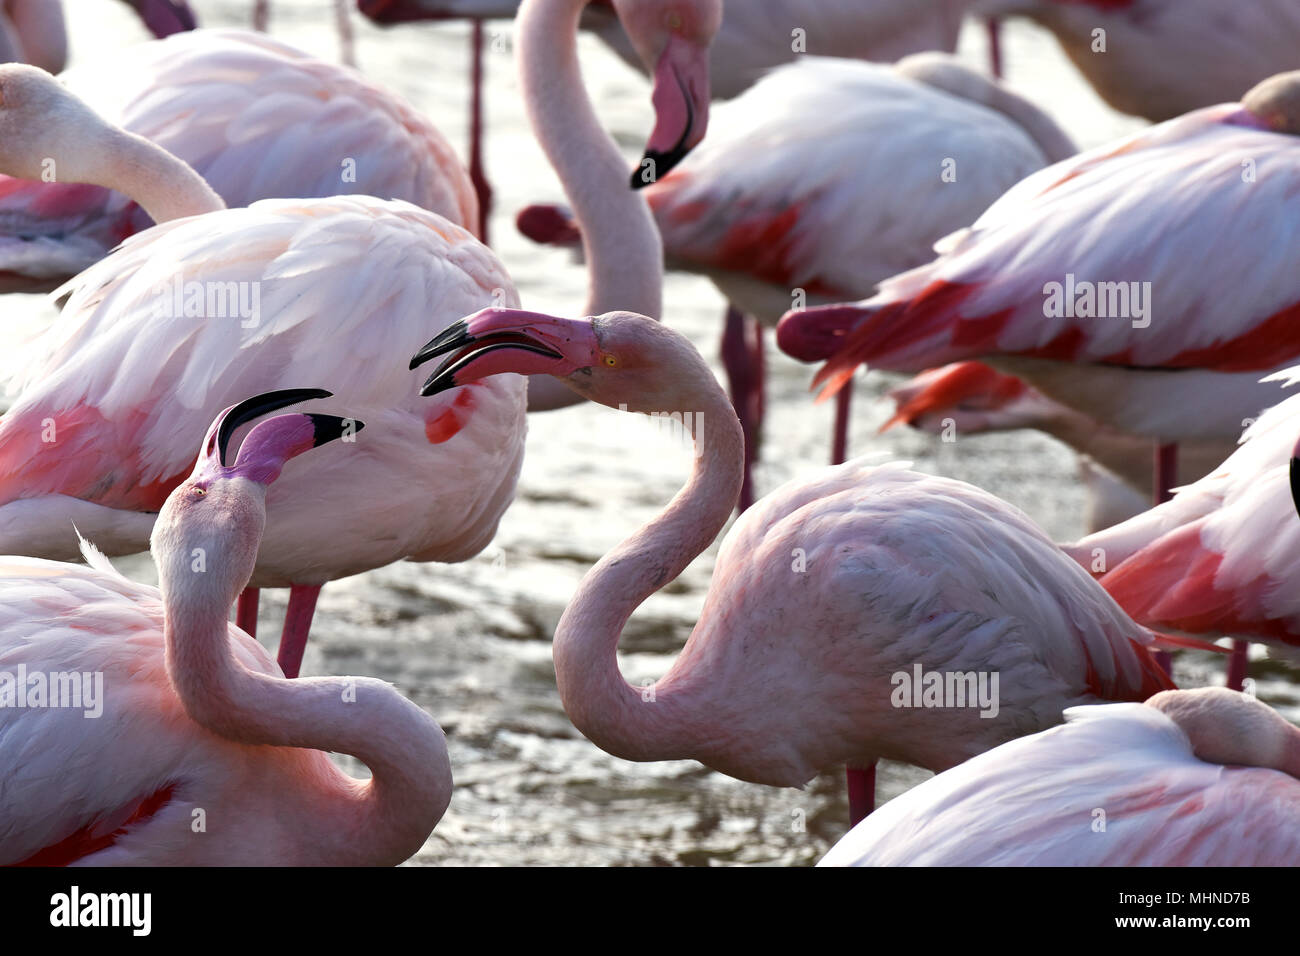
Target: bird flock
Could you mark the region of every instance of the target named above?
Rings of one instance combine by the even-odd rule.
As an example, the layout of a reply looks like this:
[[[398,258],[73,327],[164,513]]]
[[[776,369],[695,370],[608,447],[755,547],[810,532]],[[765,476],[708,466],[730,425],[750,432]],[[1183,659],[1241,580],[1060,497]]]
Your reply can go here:
[[[299,676],[323,586],[398,561],[456,563],[484,552],[520,488],[528,418],[583,403],[674,422],[695,447],[688,478],[657,515],[604,555],[567,596],[551,645],[558,701],[589,744],[628,762],[687,760],[752,784],[791,789],[844,767],[852,825],[822,865],[1292,865],[1300,859],[1300,730],[1251,693],[1249,642],[1283,656],[1300,648],[1300,394],[1300,233],[1289,213],[1300,184],[1300,0],[1259,0],[1225,14],[1217,0],[359,0],[374,23],[472,21],[468,165],[439,122],[352,67],[320,60],[258,30],[207,29],[182,0],[131,3],[154,38],[63,69],[79,37],[55,0],[13,0],[0,26],[0,293],[46,292],[59,312],[40,328],[0,330],[0,865],[396,865],[417,854],[456,797],[447,742],[433,715],[371,676]],[[916,376],[892,388],[895,424],[942,437],[1031,427],[1073,448],[1090,504],[1086,538],[1056,543],[1022,511],[973,485],[848,452],[850,393],[876,370]],[[508,19],[526,121],[567,198],[509,211],[529,241],[572,249],[587,272],[587,296],[560,315],[535,309],[487,240],[493,129],[482,108],[484,22]],[[1015,72],[998,39],[1010,17],[1044,26],[1108,105],[1156,124],[1080,153],[1060,118],[952,53],[964,21],[987,22],[993,73]],[[783,451],[764,425],[771,337],[787,358],[810,364],[807,404],[837,402],[827,467],[768,489],[755,465]],[[620,671],[619,642],[636,611],[724,535],[699,620],[662,678],[634,684]],[[649,78],[644,149],[628,155],[596,114],[577,40],[589,30]],[[719,344],[725,386],[663,305],[666,270],[704,275],[728,301]],[[875,809],[875,766],[883,758],[935,775]],[[290,589],[276,657],[256,640],[261,588]],[[1227,661],[1223,686],[1177,688],[1170,653]],[[128,579],[109,559],[150,550],[159,586]],[[348,10],[337,4],[343,60],[355,58]],[[355,756],[371,775],[352,778],[329,755]],[[249,15],[263,29],[274,11],[260,1]]]

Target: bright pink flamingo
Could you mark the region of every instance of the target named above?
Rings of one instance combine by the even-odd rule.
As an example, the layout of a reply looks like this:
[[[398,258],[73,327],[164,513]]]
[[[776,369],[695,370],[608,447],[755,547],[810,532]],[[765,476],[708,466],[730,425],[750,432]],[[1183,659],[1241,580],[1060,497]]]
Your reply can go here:
[[[882,279],[931,259],[935,241],[968,224],[1021,178],[1075,152],[1067,136],[1039,109],[944,54],[917,54],[891,66],[809,56],[773,71],[740,97],[715,109],[708,139],[673,171],[645,189],[664,240],[667,263],[710,276],[731,303],[721,348],[735,404],[745,430],[749,457],[755,460],[763,407],[763,325],[773,326],[798,297],[817,304],[868,295]],[[539,241],[574,242],[578,233],[553,206],[524,209],[519,227]],[[748,507],[756,496],[747,469],[740,507]],[[847,409],[841,406],[836,434],[845,435]],[[844,460],[842,436],[832,460]],[[806,121],[810,110],[819,116],[816,124]]]
[[[1118,431],[1048,397],[1017,378],[1001,374],[982,362],[966,361],[930,370],[888,391],[897,411],[881,428],[881,432],[900,424],[954,440],[964,436],[1028,428],[1043,432],[1071,447],[1079,456],[1080,478],[1088,492],[1089,511],[1084,524],[1091,531],[1101,530],[1149,509],[1155,464],[1148,439]],[[1234,450],[1234,442],[1180,442],[1176,469],[1185,481],[1194,481],[1218,466]],[[1260,392],[1251,376],[1247,376],[1247,394],[1260,402]],[[1209,403],[1226,400],[1219,394],[1205,397]],[[1188,415],[1202,414],[1199,408],[1187,408]],[[1235,386],[1238,376],[1223,377]]]
[[[392,354],[410,354],[435,330],[487,304],[519,301],[508,276],[492,252],[452,222],[408,204],[361,197],[261,201],[246,209],[227,209],[193,171],[155,145],[107,125],[39,70],[11,65],[0,72],[5,108],[0,111],[0,163],[18,175],[38,175],[43,157],[56,156],[64,176],[120,189],[165,224],[141,233],[70,283],[64,313],[27,348],[13,356],[15,402],[0,421],[0,549],[51,558],[76,557],[74,525],[111,553],[142,551],[163,500],[192,468],[192,440],[234,395],[272,389],[311,372],[374,429],[363,455],[322,452],[314,463],[311,495],[298,493],[305,474],[291,468],[268,496],[267,530],[238,622],[252,632],[260,587],[291,587],[279,659],[286,674],[297,674],[317,596],[325,582],[403,559],[464,561],[486,547],[514,493],[523,450],[526,382],[507,375],[429,404],[391,363]],[[581,83],[573,41],[582,0],[531,0],[521,12],[521,72],[531,122],[576,203],[592,244],[589,305],[603,309],[632,300],[657,313],[662,281],[661,246],[644,201],[627,187],[626,163],[596,119]],[[702,61],[715,4],[696,1],[671,36],[695,44]],[[207,311],[202,295],[191,313],[190,288],[258,297],[257,313]],[[534,407],[572,403],[577,397],[547,379],[528,396]],[[629,18],[654,51],[674,41],[655,22]],[[366,489],[366,507],[357,505],[357,489]]]
[[[642,761],[689,758],[740,779],[777,786],[802,787],[816,772],[841,764],[864,768],[883,756],[940,771],[1010,738],[1058,723],[1066,706],[1102,700],[1140,700],[1171,685],[1146,650],[1153,636],[1130,619],[1021,512],[967,484],[908,472],[903,465],[844,464],[777,489],[739,517],[722,546],[702,616],[670,672],[650,687],[632,687],[620,675],[616,656],[620,633],[639,604],[671,581],[716,538],[736,505],[744,464],[743,434],[733,408],[703,360],[683,336],[644,317],[620,312],[578,321],[506,309],[487,309],[447,329],[413,357],[412,366],[446,355],[422,389],[436,396],[505,372],[548,373],[589,400],[635,412],[683,415],[698,445],[692,478],[662,514],[604,557],[583,581],[558,623],[553,648],[559,693],[573,724],[601,748],[621,758]],[[975,708],[898,708],[890,701],[899,677],[916,670],[1000,674],[999,712],[982,718]],[[854,819],[870,809],[871,795],[850,788]]]
[[[479,215],[469,178],[448,142],[426,118],[400,98],[350,70],[319,60],[281,43],[250,32],[203,30],[131,46],[65,73],[60,80],[109,122],[150,140],[193,167],[229,206],[246,206],[261,198],[318,197],[357,193],[409,201],[468,229],[478,229]],[[56,182],[0,177],[0,291],[49,291],[95,262],[125,238],[159,221],[166,211],[146,210],[132,197],[102,186],[74,184],[63,167],[55,165]],[[305,155],[327,157],[324,162],[303,163]]]
[[[1066,54],[1104,101],[1117,110],[1160,122],[1206,106],[1238,100],[1247,90],[1270,75],[1297,67],[1300,42],[1300,9],[1293,0],[1257,0],[1225,6],[1222,0],[975,0],[970,13],[986,18],[1025,17],[1052,32]],[[1104,30],[1105,50],[1098,50],[1096,30]]]
[[[1259,700],[1218,687],[1159,693],[1146,702],[1079,707],[1066,711],[1066,724],[1010,742],[930,779],[890,802],[840,840],[818,864],[826,866],[1293,866],[1300,855],[1300,731]]]
[[[82,543],[88,567],[20,557],[0,557],[0,666],[11,681],[58,673],[101,682],[93,710],[79,697],[75,708],[14,706],[18,689],[10,683],[8,705],[0,709],[0,735],[6,739],[0,807],[0,865],[393,865],[415,854],[442,816],[451,798],[452,777],[443,733],[431,717],[384,682],[364,677],[320,677],[288,682],[258,643],[227,623],[228,608],[252,573],[266,515],[266,493],[290,458],[361,429],[361,422],[314,414],[281,415],[255,425],[229,465],[228,443],[240,425],[302,399],[327,397],[326,391],[301,389],[259,396],[224,411],[210,427],[192,474],[170,494],[158,517],[151,543],[161,588],[137,584],[120,575],[92,545]],[[327,752],[351,753],[374,774],[365,782],[342,773]],[[355,442],[348,453],[363,454],[364,442]],[[194,826],[202,818],[215,832]],[[195,555],[206,559],[199,574]]]
[[[877,295],[854,305],[820,307],[786,315],[777,333],[781,349],[805,361],[830,359],[814,381],[839,389],[863,361],[888,370],[914,372],[964,359],[980,359],[1024,379],[1046,395],[1120,431],[1151,437],[1166,445],[1183,440],[1233,441],[1254,411],[1277,400],[1275,386],[1255,384],[1260,371],[1278,369],[1299,356],[1300,283],[1292,266],[1299,236],[1279,213],[1300,178],[1300,112],[1295,103],[1300,74],[1286,74],[1262,83],[1241,102],[1203,109],[1033,174],[1007,193],[969,229],[946,239],[935,261],[883,282]],[[1233,401],[1205,402],[1206,395],[1235,396]],[[1172,480],[1161,479],[1161,496]]]
[[[1215,637],[1229,635],[1283,646],[1300,647],[1300,599],[1292,585],[1300,571],[1300,524],[1292,516],[1292,489],[1289,471],[1300,429],[1300,396],[1293,396],[1265,413],[1247,430],[1239,449],[1207,476],[1178,490],[1172,500],[1126,522],[1084,538],[1065,549],[1082,565],[1101,572],[1101,584],[1134,618],[1154,628]],[[1245,643],[1239,640],[1228,686],[1240,687],[1245,674]]]

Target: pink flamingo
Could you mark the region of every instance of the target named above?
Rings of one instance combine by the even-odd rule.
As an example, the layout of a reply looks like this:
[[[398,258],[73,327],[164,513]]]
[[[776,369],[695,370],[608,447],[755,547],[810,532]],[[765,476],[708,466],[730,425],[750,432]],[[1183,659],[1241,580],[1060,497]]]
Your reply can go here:
[[[204,30],[140,44],[66,72],[60,80],[110,122],[151,141],[193,167],[230,206],[246,206],[261,198],[318,197],[357,193],[410,201],[472,231],[480,225],[471,183],[450,145],[432,124],[405,101],[350,70],[314,58],[284,44],[250,32]],[[57,182],[0,177],[0,219],[6,226],[0,241],[0,291],[50,291],[104,256],[120,241],[151,225],[151,214],[131,197],[101,186],[71,183],[64,167],[56,164]],[[302,154],[328,157],[326,162],[303,164]]]
[[[645,189],[662,235],[668,264],[708,275],[731,303],[721,348],[735,404],[745,430],[749,460],[755,459],[762,414],[763,325],[774,326],[795,300],[831,302],[869,294],[881,279],[931,259],[934,242],[971,222],[994,200],[1023,177],[1075,152],[1069,138],[1039,109],[944,54],[917,54],[891,66],[809,56],[773,71],[744,94],[714,111],[709,139],[673,171]],[[524,209],[519,227],[539,241],[574,242],[579,234],[553,206]],[[747,508],[756,497],[747,467],[740,507]],[[836,434],[845,435],[847,409],[842,405]],[[842,436],[832,460],[844,459]],[[818,123],[806,122],[810,108],[818,111]]]
[[[1296,68],[1300,35],[1300,8],[1291,0],[1261,0],[1225,7],[1221,0],[976,0],[970,13],[987,18],[1024,17],[1053,32],[1062,49],[1103,100],[1116,110],[1160,122],[1203,107],[1234,100],[1269,75]]]
[[[68,54],[66,25],[61,0],[5,0],[0,5],[0,62],[19,62],[32,64],[50,72],[59,72],[66,64]]]
[[[1300,569],[1300,521],[1278,519],[1292,510],[1292,487],[1289,470],[1300,429],[1300,396],[1293,396],[1265,413],[1246,431],[1239,449],[1205,477],[1178,490],[1172,500],[1119,525],[1084,538],[1065,550],[1081,564],[1100,573],[1102,586],[1136,619],[1154,628],[1200,635],[1247,638],[1285,647],[1300,647],[1300,603],[1291,585]],[[1245,642],[1239,641],[1228,679],[1229,686],[1240,687],[1245,674]]]
[[[304,399],[328,397],[326,390],[300,389],[260,395],[223,411],[208,431],[192,474],[170,494],[158,517],[151,543],[161,588],[137,584],[120,575],[92,545],[82,542],[88,567],[20,557],[0,557],[0,665],[10,680],[8,705],[0,709],[0,733],[7,741],[0,806],[0,865],[394,865],[415,854],[442,816],[452,795],[451,771],[443,733],[433,719],[383,681],[360,677],[320,677],[288,682],[259,644],[227,622],[228,609],[252,571],[266,516],[266,493],[291,457],[360,430],[362,423],[319,414],[283,414],[254,426],[231,464],[227,464],[229,441],[241,424]],[[14,706],[35,678],[58,673],[80,681],[97,700],[77,696],[75,709]],[[329,759],[328,751],[353,754],[374,774],[366,782],[346,775]],[[211,817],[219,836],[195,825]]]
[[[268,495],[267,531],[237,621],[252,633],[260,587],[291,587],[279,659],[286,674],[297,674],[317,597],[324,582],[404,559],[451,562],[468,559],[487,545],[513,495],[523,452],[526,382],[508,375],[431,403],[419,398],[406,376],[385,372],[393,354],[410,354],[437,328],[490,303],[519,301],[508,276],[492,252],[454,223],[408,204],[361,197],[261,201],[246,209],[228,209],[190,168],[148,141],[108,126],[42,72],[12,65],[0,71],[5,106],[0,111],[0,162],[19,176],[39,175],[43,158],[55,156],[66,178],[120,188],[164,224],[139,234],[70,283],[64,313],[27,348],[14,354],[13,405],[0,421],[0,549],[51,558],[76,557],[74,524],[112,554],[142,550],[163,500],[192,467],[191,441],[231,395],[275,388],[307,370],[330,385],[373,429],[364,454],[320,453],[310,495],[297,493],[306,475],[292,468]],[[628,188],[623,157],[599,125],[582,86],[573,41],[582,0],[531,0],[521,12],[520,65],[530,120],[579,210],[592,242],[589,305],[604,308],[631,300],[658,312],[662,270],[659,240],[644,201]],[[671,32],[628,0],[629,23],[652,52],[681,41],[695,46],[702,61],[716,4],[694,1]],[[198,322],[188,308],[192,288],[258,295],[258,314],[220,312]],[[535,407],[548,405],[547,389],[538,386],[528,395]],[[555,405],[577,399],[550,380],[539,384],[564,393]],[[357,508],[355,493],[366,487],[369,506]]]
[[[1079,455],[1080,477],[1088,492],[1089,511],[1084,525],[1091,531],[1100,530],[1148,510],[1155,463],[1147,439],[1118,431],[1048,397],[1017,378],[1007,376],[980,362],[966,361],[927,371],[890,390],[889,396],[896,404],[896,413],[879,429],[883,432],[899,424],[954,440],[963,436],[1028,428],[1043,432],[1071,447]],[[1178,447],[1177,472],[1190,482],[1209,473],[1233,452],[1232,442],[1181,442]],[[1260,395],[1251,381],[1250,395]],[[1207,396],[1209,401],[1219,401],[1219,396]],[[1199,414],[1198,409],[1188,409],[1188,414]]]
[[[935,261],[883,282],[877,295],[854,305],[819,307],[786,315],[777,330],[780,348],[805,361],[830,359],[814,380],[835,391],[863,361],[888,370],[913,372],[965,359],[982,359],[1106,425],[1163,442],[1160,497],[1171,484],[1169,444],[1184,440],[1233,441],[1254,411],[1277,400],[1273,385],[1258,385],[1259,371],[1279,369],[1300,355],[1300,336],[1294,333],[1300,290],[1292,264],[1297,236],[1281,215],[1300,170],[1300,109],[1295,106],[1300,74],[1285,74],[1257,86],[1243,100],[1198,111],[1035,173],[1008,192],[968,229],[945,240]],[[1233,397],[1206,404],[1205,395]]]
[[[1300,853],[1300,731],[1259,700],[1220,688],[1161,692],[1146,702],[1079,707],[1066,711],[1066,724],[1010,742],[928,780],[887,804],[839,841],[818,865],[832,866],[1293,866]]]
[[[1005,740],[1057,723],[1067,705],[1102,700],[1140,700],[1171,685],[1146,650],[1153,636],[1130,619],[1021,512],[969,485],[909,472],[901,465],[844,464],[777,489],[739,517],[721,547],[703,614],[670,672],[650,687],[632,687],[621,677],[616,657],[620,633],[637,606],[671,581],[714,540],[735,507],[743,472],[743,434],[733,408],[702,359],[683,336],[644,317],[621,312],[577,321],[506,309],[487,309],[447,329],[413,357],[412,366],[446,355],[424,386],[423,394],[438,395],[507,372],[550,373],[587,399],[634,412],[680,415],[698,444],[694,474],[664,512],[604,557],[586,576],[558,623],[553,649],[560,698],[573,724],[602,749],[628,760],[694,759],[741,780],[799,788],[818,771],[842,764],[864,769],[882,756],[941,771]],[[915,671],[1000,673],[999,710],[983,718],[975,708],[900,709],[891,696]],[[870,793],[850,788],[854,820],[870,810]]]
[[[721,23],[709,55],[710,97],[729,98],[740,94],[773,67],[799,58],[802,53],[890,62],[910,53],[926,50],[954,51],[964,9],[970,0],[747,0],[725,4]],[[362,15],[383,26],[415,21],[465,19],[471,21],[471,89],[470,168],[483,210],[490,209],[492,191],[483,164],[483,22],[490,20],[513,19],[521,0],[357,0]],[[582,27],[592,31],[634,69],[649,70],[621,22],[612,0],[592,0],[583,12]]]

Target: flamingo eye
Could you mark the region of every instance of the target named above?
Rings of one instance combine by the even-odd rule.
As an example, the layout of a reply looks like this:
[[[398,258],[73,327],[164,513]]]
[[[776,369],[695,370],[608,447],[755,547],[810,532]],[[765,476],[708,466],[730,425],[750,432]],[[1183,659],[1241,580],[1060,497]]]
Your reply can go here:
[[[667,20],[668,28],[672,31],[676,31],[680,29],[683,21],[681,16],[678,12],[674,11],[669,13]]]
[[[612,355],[606,355],[603,360],[608,367],[614,368],[618,367],[618,359]]]
[[[193,497],[197,498],[205,496],[206,492],[206,489],[196,486],[193,490]]]

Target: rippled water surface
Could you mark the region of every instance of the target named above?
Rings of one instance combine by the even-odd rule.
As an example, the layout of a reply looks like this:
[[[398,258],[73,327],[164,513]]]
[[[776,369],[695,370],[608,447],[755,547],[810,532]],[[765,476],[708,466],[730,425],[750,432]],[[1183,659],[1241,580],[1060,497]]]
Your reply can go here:
[[[438,719],[448,735],[457,788],[449,811],[414,862],[421,864],[813,864],[848,827],[841,774],[823,775],[801,792],[741,783],[688,761],[635,765],[604,754],[572,728],[559,703],[548,642],[563,606],[586,570],[613,545],[660,510],[684,481],[691,463],[686,450],[597,406],[532,416],[520,491],[493,546],[477,559],[457,566],[401,564],[335,583],[324,589],[304,667],[304,674],[366,674],[391,681]],[[1034,433],[965,438],[951,445],[908,432],[874,433],[887,414],[883,379],[874,376],[859,385],[853,451],[912,460],[919,469],[971,481],[1023,508],[1059,540],[1080,535],[1083,500],[1071,452]],[[527,306],[576,315],[584,298],[585,274],[565,254],[534,248],[513,232],[512,213],[526,202],[561,198],[563,194],[527,130],[508,53],[488,54],[489,168],[498,192],[493,238]],[[459,146],[466,124],[467,28],[457,23],[378,30],[356,20],[360,66],[426,111]],[[1013,26],[1007,40],[1012,84],[1050,110],[1083,147],[1094,145],[1143,125],[1109,111],[1091,93],[1045,34]],[[828,452],[829,406],[813,407],[807,393],[808,369],[778,356],[771,359],[769,417],[758,482],[763,490],[822,465]],[[717,546],[637,612],[621,642],[623,672],[633,684],[665,673],[703,605]],[[581,49],[592,96],[631,162],[649,127],[649,86],[595,41],[584,36]],[[673,274],[666,282],[665,319],[714,357],[724,303],[709,281]],[[327,0],[273,2],[272,33],[321,56],[337,56]],[[95,37],[114,44],[143,36],[125,6],[96,0],[71,0],[74,57],[88,57]],[[1274,662],[1256,662],[1261,696],[1300,718],[1300,674]],[[206,26],[247,25],[251,3],[200,3],[196,4]],[[1221,679],[1217,663],[1183,654],[1174,675],[1186,687]],[[880,778],[880,799],[889,799],[929,775],[913,768],[886,764]],[[277,633],[286,595],[263,594],[262,640]],[[49,306],[38,298],[8,296],[10,314],[36,318]],[[984,64],[983,31],[968,27],[960,52],[973,63]],[[132,577],[154,579],[147,556],[118,562]]]

